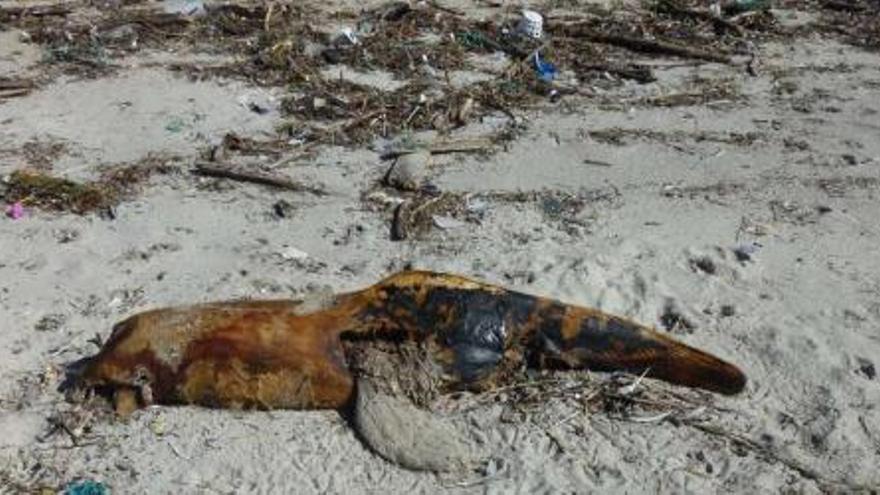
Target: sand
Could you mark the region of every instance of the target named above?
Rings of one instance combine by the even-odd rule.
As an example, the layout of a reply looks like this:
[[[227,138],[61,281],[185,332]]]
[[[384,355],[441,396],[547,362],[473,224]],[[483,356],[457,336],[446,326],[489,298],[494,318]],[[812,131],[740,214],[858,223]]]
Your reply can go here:
[[[23,219],[0,218],[0,484],[7,493],[61,487],[73,479],[98,479],[117,493],[780,493],[850,492],[880,487],[880,377],[880,232],[876,220],[880,207],[880,56],[815,35],[795,44],[767,43],[760,46],[761,70],[756,78],[730,66],[659,67],[656,83],[601,89],[604,101],[570,99],[519,113],[520,137],[490,157],[467,154],[438,156],[430,170],[431,181],[444,191],[554,191],[581,195],[584,207],[572,215],[558,215],[547,202],[489,202],[481,222],[455,222],[422,238],[395,242],[389,238],[389,212],[366,209],[360,195],[380,181],[388,166],[374,149],[324,146],[315,160],[284,168],[295,179],[325,186],[332,194],[322,197],[196,177],[185,172],[154,176],[139,195],[116,206],[114,219],[28,209]],[[406,265],[455,272],[623,315],[659,328],[672,311],[687,322],[672,329],[674,336],[738,364],[750,378],[746,392],[732,397],[709,397],[680,390],[712,406],[692,412],[704,421],[630,420],[602,411],[584,411],[572,397],[551,397],[528,417],[509,420],[503,403],[488,401],[464,415],[489,458],[478,470],[441,475],[395,467],[365,448],[344,417],[333,411],[234,412],[185,407],[152,407],[124,421],[95,420],[76,446],[65,432],[49,435],[49,419],[71,407],[58,390],[65,365],[96,352],[95,335],[105,339],[114,323],[135,312],[161,306],[233,298],[293,297],[314,289],[349,290],[365,286]],[[175,165],[190,166],[201,151],[231,131],[250,137],[269,137],[280,120],[276,103],[284,88],[259,88],[221,78],[195,82],[154,62],[170,55],[133,55],[116,73],[93,80],[62,76],[26,96],[0,103],[0,175],[28,165],[22,146],[29,142],[63,143],[51,171],[72,178],[95,177],[100,166],[158,156]],[[729,80],[738,88],[738,99],[667,108],[628,104],[643,95],[667,95],[684,89],[693,76]],[[39,70],[33,45],[6,51],[19,38],[2,32],[0,69],[26,75]],[[464,137],[507,125],[501,115],[455,131]],[[248,109],[249,98],[260,98],[270,110],[262,115]],[[293,205],[286,218],[272,214],[279,199]],[[668,390],[648,378],[639,387]]]

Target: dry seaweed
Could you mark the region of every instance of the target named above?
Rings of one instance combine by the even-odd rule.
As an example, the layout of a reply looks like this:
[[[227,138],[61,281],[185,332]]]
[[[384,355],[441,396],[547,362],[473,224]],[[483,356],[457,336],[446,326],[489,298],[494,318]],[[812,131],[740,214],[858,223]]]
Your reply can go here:
[[[36,207],[48,210],[84,214],[111,208],[124,199],[137,192],[140,185],[156,173],[169,173],[173,168],[165,157],[150,156],[138,163],[113,166],[104,169],[97,181],[79,182],[50,175],[44,172],[24,169],[12,172],[3,183],[2,199],[8,203],[20,202],[27,206]]]
[[[94,183],[79,183],[71,180],[55,177],[42,173],[19,170],[12,173],[7,182],[4,197],[7,202],[21,202],[26,205],[59,211],[69,211],[80,214],[109,207],[116,202],[116,194],[113,190]]]

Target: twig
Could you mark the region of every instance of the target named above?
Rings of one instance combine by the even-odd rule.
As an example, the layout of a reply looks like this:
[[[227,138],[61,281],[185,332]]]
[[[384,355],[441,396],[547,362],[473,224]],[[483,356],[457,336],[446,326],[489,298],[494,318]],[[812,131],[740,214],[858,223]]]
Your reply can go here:
[[[421,110],[422,107],[419,103],[412,111],[402,125],[406,126],[408,125],[420,110]]]
[[[605,167],[611,167],[615,166],[612,163],[604,161],[592,159],[587,158],[583,160],[583,163],[593,165]]]
[[[558,421],[553,427],[558,427],[567,423],[573,419],[574,419],[582,414],[580,411],[578,411]]]
[[[275,162],[271,164],[268,168],[273,170],[289,164],[303,157],[308,156],[309,152],[305,151],[285,156],[279,159]]]
[[[493,474],[495,475],[490,475],[471,480],[467,480],[444,485],[448,488],[454,487],[463,488],[467,488],[476,486],[484,484],[489,481],[498,478],[498,474]]]
[[[184,459],[185,460],[191,460],[192,458],[181,453],[174,443],[169,439],[166,442],[174,454],[180,458]]]
[[[646,39],[598,32],[583,24],[567,24],[556,29],[560,34],[571,37],[582,37],[598,43],[613,45],[639,52],[666,54],[687,58],[691,58],[726,64],[732,64],[731,60],[727,55],[714,53],[703,50],[665,41]]]
[[[264,17],[264,31],[269,32],[270,30],[271,20],[276,6],[275,2],[270,2],[267,9],[266,8],[266,13]]]
[[[26,95],[34,89],[35,85],[32,81],[24,79],[9,79],[0,77],[0,99],[22,96]]]
[[[630,384],[620,387],[617,391],[618,395],[625,396],[632,395],[645,377],[646,377],[650,370],[650,368],[648,368]]]
[[[34,87],[34,82],[26,79],[13,79],[0,77],[0,90],[16,89],[20,89],[24,88],[31,89]]]
[[[564,454],[572,450],[570,446],[567,442],[554,431],[551,429],[545,429],[544,432],[547,437],[556,445],[560,452]]]
[[[320,196],[328,195],[323,189],[310,186],[295,182],[285,178],[275,177],[263,174],[235,169],[226,166],[222,166],[205,162],[196,162],[194,172],[200,175],[222,178],[238,181],[265,185],[282,189],[300,192],[308,192]]]
[[[7,99],[15,97],[25,96],[31,92],[31,89],[27,88],[22,88],[20,89],[0,89],[0,99]]]
[[[61,4],[55,5],[29,6],[12,6],[0,8],[0,17],[9,16],[21,17],[26,15],[35,17],[56,16],[65,15],[73,11],[70,6]]]
[[[492,138],[473,138],[467,139],[444,141],[432,143],[428,148],[431,154],[442,154],[462,152],[472,152],[484,150],[492,146],[494,142]]]
[[[426,146],[426,150],[433,155],[456,153],[479,152],[489,148],[495,143],[492,137],[482,137],[480,138],[471,138],[456,140],[452,140],[436,141]],[[405,149],[392,150],[382,154],[380,158],[384,160],[396,158],[400,156],[415,152],[417,148],[407,148]]]

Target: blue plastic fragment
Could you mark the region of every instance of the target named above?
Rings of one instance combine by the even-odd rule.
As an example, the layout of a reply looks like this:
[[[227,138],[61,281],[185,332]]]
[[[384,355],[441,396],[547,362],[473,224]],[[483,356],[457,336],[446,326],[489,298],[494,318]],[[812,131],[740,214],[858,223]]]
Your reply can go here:
[[[539,79],[546,82],[552,81],[556,76],[558,72],[557,68],[551,63],[541,60],[539,53],[536,52],[533,60],[534,64],[533,64]]]
[[[64,495],[108,495],[109,491],[103,483],[91,480],[82,480],[84,481],[79,481],[68,484],[64,491]]]

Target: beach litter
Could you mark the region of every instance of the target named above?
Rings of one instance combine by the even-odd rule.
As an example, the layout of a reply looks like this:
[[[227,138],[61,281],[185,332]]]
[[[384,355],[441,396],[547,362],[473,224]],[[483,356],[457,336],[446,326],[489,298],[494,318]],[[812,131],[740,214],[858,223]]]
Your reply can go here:
[[[546,82],[551,82],[556,78],[558,71],[556,67],[551,63],[542,60],[540,54],[536,52],[533,58],[533,65],[537,74],[539,79]]]
[[[25,215],[25,210],[23,205],[21,201],[17,201],[7,207],[6,212],[7,217],[13,220],[17,220],[23,218]]]
[[[535,39],[540,39],[543,35],[543,18],[540,13],[530,10],[523,10],[521,19],[518,28],[519,33],[528,37]]]
[[[106,485],[100,482],[92,480],[85,480],[69,483],[63,492],[63,495],[107,495],[110,493]]]

